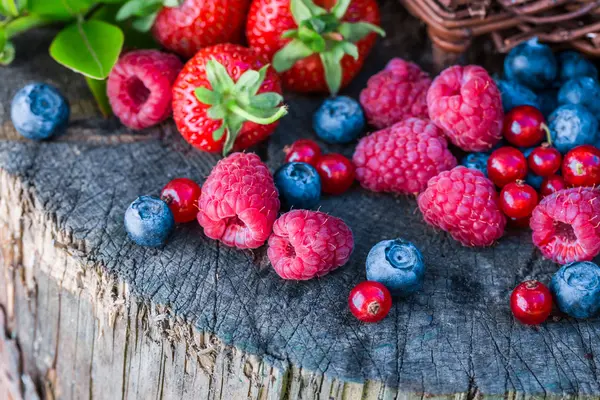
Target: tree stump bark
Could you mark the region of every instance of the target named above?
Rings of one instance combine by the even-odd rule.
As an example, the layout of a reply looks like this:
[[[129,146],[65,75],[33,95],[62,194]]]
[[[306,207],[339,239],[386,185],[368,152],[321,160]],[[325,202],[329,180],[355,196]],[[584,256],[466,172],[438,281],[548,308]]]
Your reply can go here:
[[[219,157],[198,152],[184,142],[171,122],[138,134],[125,129],[114,119],[102,120],[82,79],[54,63],[46,54],[52,31],[40,30],[17,39],[18,58],[11,67],[0,69],[0,122],[0,303],[2,310],[0,321],[0,396],[10,392],[13,398],[86,399],[420,399],[427,397],[465,399],[484,396],[512,398],[547,397],[593,397],[599,395],[598,364],[600,322],[557,318],[536,329],[515,324],[508,308],[508,295],[518,281],[534,277],[547,283],[557,266],[542,259],[531,244],[529,232],[511,232],[494,248],[473,250],[461,247],[442,232],[435,232],[422,222],[414,199],[369,193],[357,187],[339,197],[324,196],[320,209],[347,220],[355,235],[356,248],[350,263],[324,278],[306,282],[283,282],[271,269],[264,248],[251,252],[235,251],[206,238],[197,224],[180,225],[164,249],[144,249],[127,240],[122,221],[124,209],[140,194],[155,194],[173,177],[186,176],[202,182]],[[364,261],[369,248],[379,240],[401,236],[412,241],[422,249],[428,267],[423,291],[410,299],[396,301],[388,318],[378,324],[362,325],[349,314],[345,301],[352,286],[365,278]],[[18,137],[8,117],[10,100],[17,89],[32,80],[49,82],[63,89],[72,104],[73,117],[66,135],[37,144]],[[355,97],[371,75],[395,55],[432,67],[424,29],[393,0],[382,1],[386,39],[380,41],[361,75],[345,93]],[[289,95],[285,95],[291,110],[269,142],[255,149],[272,170],[282,163],[282,147],[301,137],[312,137],[311,116],[322,98]],[[492,70],[498,69],[497,56],[485,53],[476,58]],[[351,155],[353,146],[326,146],[326,150]]]

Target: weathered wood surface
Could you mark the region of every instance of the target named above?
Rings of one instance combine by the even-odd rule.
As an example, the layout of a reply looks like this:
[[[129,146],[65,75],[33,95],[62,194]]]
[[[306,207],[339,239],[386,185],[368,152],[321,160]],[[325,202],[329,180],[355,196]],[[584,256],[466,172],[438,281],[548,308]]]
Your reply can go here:
[[[547,283],[556,266],[542,259],[532,246],[528,232],[512,232],[493,248],[473,250],[460,247],[445,234],[431,230],[421,221],[414,199],[369,193],[358,188],[340,197],[324,197],[320,209],[346,220],[355,233],[356,249],[349,264],[322,279],[299,283],[282,281],[270,268],[264,248],[253,252],[235,251],[207,239],[196,224],[178,227],[167,247],[161,250],[140,248],[127,241],[122,222],[124,208],[139,194],[156,194],[169,179],[182,175],[202,181],[219,157],[196,152],[181,139],[171,122],[143,133],[131,133],[113,120],[101,120],[81,78],[64,70],[47,57],[48,32],[40,31],[18,39],[19,57],[11,67],[0,69],[0,241],[3,273],[0,283],[0,303],[8,315],[5,330],[18,341],[22,356],[22,372],[33,379],[39,392],[59,399],[176,398],[419,398],[426,396],[469,398],[480,395],[520,397],[599,396],[600,322],[556,318],[536,330],[514,323],[508,307],[509,291],[521,280],[534,277]],[[350,288],[365,277],[364,260],[372,244],[398,235],[411,240],[422,249],[428,268],[423,292],[409,299],[396,302],[388,318],[376,325],[359,324],[347,311],[346,300]],[[35,143],[20,139],[9,122],[9,102],[16,89],[32,80],[45,80],[62,88],[73,104],[73,121],[66,135],[49,142]],[[423,29],[392,0],[382,2],[387,38],[379,43],[366,69],[346,93],[356,95],[369,76],[393,56],[410,58],[429,68],[432,61]],[[313,137],[309,118],[321,99],[288,95],[290,111],[273,138],[256,150],[272,169],[283,161],[282,147],[300,137]],[[476,61],[497,70],[498,58],[483,52]],[[351,154],[353,146],[329,146],[328,150]]]

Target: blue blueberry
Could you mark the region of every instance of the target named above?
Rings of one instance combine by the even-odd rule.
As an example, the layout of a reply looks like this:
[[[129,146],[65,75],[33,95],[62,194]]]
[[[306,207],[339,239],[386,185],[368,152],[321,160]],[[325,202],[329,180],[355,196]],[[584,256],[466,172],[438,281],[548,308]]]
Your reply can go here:
[[[544,178],[537,175],[531,172],[528,172],[526,177],[525,180],[527,184],[531,186],[535,189],[539,191],[541,187],[542,181],[543,183]]]
[[[511,50],[504,60],[504,71],[505,75],[508,80],[517,82],[532,89],[543,89],[549,87],[553,82],[557,75],[557,61],[550,47],[541,43],[535,37],[527,41],[522,43]]]
[[[319,137],[325,141],[331,143],[347,143],[357,139],[365,127],[365,119],[364,114],[360,105],[356,100],[345,96],[339,96],[334,98],[326,99],[313,116],[313,128]]]
[[[126,210],[124,220],[125,228],[130,238],[137,244],[141,246],[156,247],[162,246],[166,241],[173,229],[175,224],[173,215],[167,204],[159,198],[152,196],[141,196],[134,200]]]
[[[565,82],[558,92],[558,100],[559,104],[580,104],[589,110],[596,118],[600,117],[600,84],[595,79],[588,77],[579,77]]]
[[[381,241],[372,248],[367,256],[366,265],[366,270],[367,280],[380,282],[386,286],[393,296],[404,296],[409,295],[420,290],[423,283],[425,268],[422,256],[420,252],[412,243],[399,238],[399,239]]]
[[[550,287],[558,307],[561,311],[575,318],[589,318],[597,314],[600,310],[600,268],[597,264],[587,261],[568,264],[559,269],[553,276]]]
[[[553,145],[563,154],[567,152],[574,147],[584,144],[592,144],[596,142],[598,129],[598,120],[584,107],[580,105],[567,104],[559,107],[551,114],[548,120]]]
[[[61,133],[66,129],[70,114],[70,108],[68,102],[58,89],[50,85],[43,83],[31,83],[20,89],[12,99],[11,108],[11,119],[16,130],[23,136],[29,139],[36,140],[42,140]]]
[[[487,178],[487,161],[490,155],[486,153],[470,153],[462,159],[461,164],[465,167],[481,171]]]
[[[594,64],[582,55],[574,51],[565,51],[558,54],[557,58],[559,67],[559,75],[558,77],[561,82],[565,82],[571,79],[584,76],[590,77],[594,79],[598,79],[598,71]]]
[[[548,89],[546,90],[542,90],[537,93],[539,105],[539,109],[546,118],[558,107],[558,93],[556,89]]]
[[[530,89],[518,83],[499,79],[496,79],[496,83],[501,94],[503,109],[505,113],[517,106],[524,105],[530,105],[539,108],[540,106],[538,96]]]
[[[321,180],[315,168],[308,164],[303,162],[291,162],[285,164],[278,169],[274,176],[274,181],[279,193],[280,200],[286,208],[307,209],[311,209],[319,203],[321,191]]]

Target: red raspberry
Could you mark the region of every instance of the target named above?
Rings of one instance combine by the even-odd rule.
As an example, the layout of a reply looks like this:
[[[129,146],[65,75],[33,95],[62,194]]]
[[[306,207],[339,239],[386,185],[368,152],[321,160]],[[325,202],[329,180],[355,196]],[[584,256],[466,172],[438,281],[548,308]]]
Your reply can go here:
[[[363,187],[376,192],[391,192],[407,194],[421,192],[427,185],[428,180],[442,171],[448,170],[456,166],[457,161],[447,148],[447,142],[441,130],[428,120],[416,118],[410,118],[388,128],[361,139],[353,156],[353,161],[357,168],[356,177]]]
[[[534,244],[540,249],[543,255],[557,263],[562,264],[578,261],[590,261],[600,253],[600,190],[582,187],[562,190],[545,197],[534,210],[530,222],[530,226],[533,232],[532,236]]]
[[[489,246],[502,236],[507,222],[499,207],[497,194],[493,183],[484,176],[480,171],[459,166],[449,171],[443,172],[429,181],[427,189],[418,196],[418,204],[426,222],[432,225],[450,233],[454,239],[466,246]]]
[[[429,116],[434,123],[443,129],[446,134],[455,145],[466,151],[478,152],[490,150],[502,138],[503,112],[500,92],[495,83],[483,67],[470,65],[468,66],[453,66],[443,71],[433,82],[427,94],[427,102],[429,110]]]
[[[272,177],[266,165],[262,163],[259,157],[252,153],[234,153],[219,161],[212,171],[203,185],[199,203],[200,210],[197,218],[205,233],[208,237],[222,241],[225,245],[242,249],[260,247],[268,238],[272,231],[272,227],[280,207],[278,196]]]
[[[378,128],[385,128],[410,117],[428,118],[426,95],[431,83],[431,78],[415,64],[399,58],[393,58],[384,69],[371,77],[368,81],[367,86],[360,94],[360,102],[370,124]]]
[[[349,259],[354,247],[353,235],[349,227],[340,219],[318,211],[298,210],[292,210],[278,218],[273,227],[273,232],[268,242],[268,257],[278,275],[285,279],[298,280],[305,280],[323,276],[345,264]]]
[[[143,129],[157,124],[168,118],[172,112],[171,98],[172,100],[171,87],[183,65],[177,56],[155,50],[138,50],[127,53],[121,57],[111,71],[107,83],[107,94],[114,113],[124,125],[132,129]]]

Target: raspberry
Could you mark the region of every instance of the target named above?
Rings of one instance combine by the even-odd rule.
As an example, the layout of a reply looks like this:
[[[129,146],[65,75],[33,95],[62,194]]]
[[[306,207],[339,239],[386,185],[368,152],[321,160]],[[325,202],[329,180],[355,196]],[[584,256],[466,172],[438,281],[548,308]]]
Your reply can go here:
[[[600,253],[600,190],[582,187],[562,190],[545,197],[534,210],[530,222],[533,242],[541,251],[543,255],[557,263],[562,264],[578,261],[590,261]]]
[[[502,236],[506,224],[506,220],[499,207],[497,194],[493,183],[489,180],[479,171],[459,166],[451,170],[443,172],[429,181],[427,189],[418,198],[418,205],[427,223],[450,233],[453,238],[466,246],[489,246]]]
[[[419,192],[426,188],[428,180],[443,171],[456,167],[457,161],[447,148],[447,142],[443,135],[442,131],[427,119],[409,118],[388,128],[361,139],[353,156],[353,161],[357,168],[356,173],[357,179],[364,188],[378,192],[390,192],[406,194]]]
[[[121,57],[111,71],[107,83],[107,94],[114,113],[120,119],[123,124],[132,129],[143,129],[157,124],[168,118],[172,114],[171,98],[172,100],[171,87],[183,65],[179,59],[174,55],[154,50],[140,50],[127,53]]]
[[[490,150],[501,138],[503,114],[501,95],[495,83],[483,67],[471,65],[469,66],[453,66],[443,71],[433,82],[427,94],[427,103],[429,110],[429,116],[434,123],[443,129],[446,134],[455,145],[466,151],[476,152]]]
[[[282,215],[275,223],[273,227],[273,233],[269,239],[268,256],[277,274],[285,279],[298,280],[306,280],[316,277],[321,277],[345,264],[349,259],[354,247],[353,235],[349,227],[340,219],[318,211],[294,210]]]
[[[219,240],[228,246],[235,247],[242,249],[260,247],[269,237],[280,206],[278,195],[270,172],[257,155],[250,153],[234,153],[217,163],[203,185],[199,203],[200,210],[197,218],[205,233],[210,238]]]
[[[415,64],[399,58],[393,58],[384,69],[371,77],[368,81],[367,86],[360,94],[360,102],[371,125],[381,129],[392,125],[409,117],[421,117],[426,118],[428,114],[426,98],[426,94],[431,84],[431,78]]]

